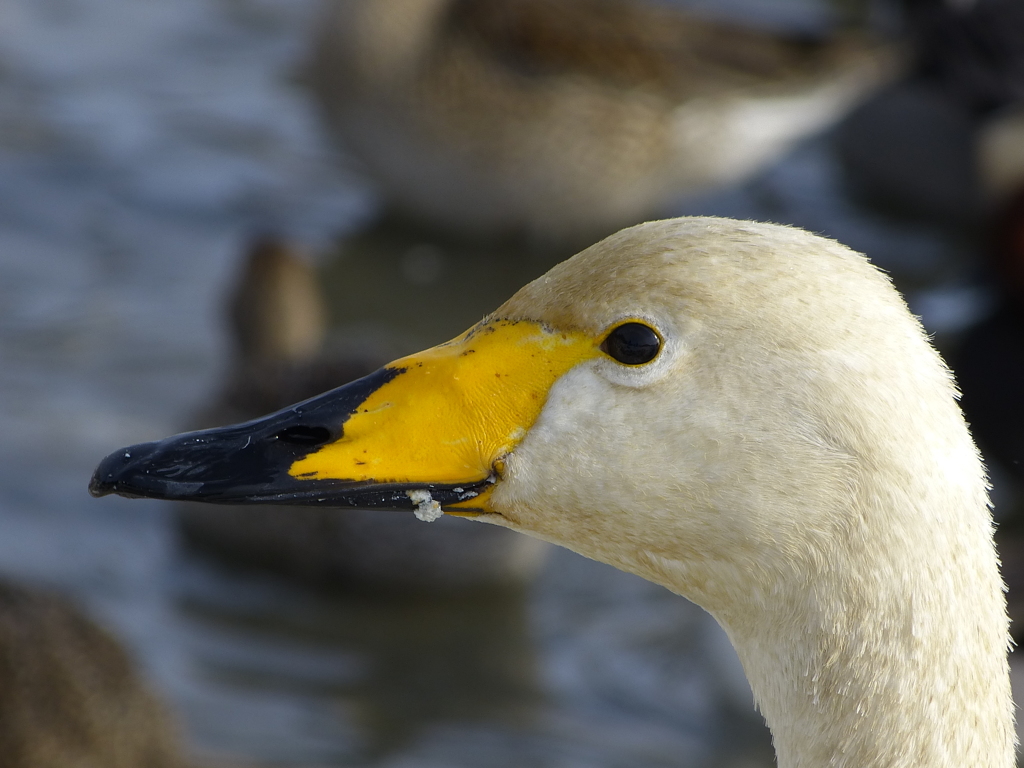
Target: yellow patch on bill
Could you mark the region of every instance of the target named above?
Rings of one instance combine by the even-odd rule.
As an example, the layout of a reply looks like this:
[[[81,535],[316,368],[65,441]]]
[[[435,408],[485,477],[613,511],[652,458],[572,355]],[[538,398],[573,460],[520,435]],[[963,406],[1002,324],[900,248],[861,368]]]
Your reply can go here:
[[[288,474],[299,479],[333,479],[361,482],[412,484],[471,485],[491,477],[494,462],[513,449],[535,422],[555,381],[575,365],[600,354],[595,338],[578,332],[552,331],[533,321],[495,321],[478,325],[450,342],[399,360],[387,367],[404,371],[372,393],[344,423],[342,437],[293,463]]]

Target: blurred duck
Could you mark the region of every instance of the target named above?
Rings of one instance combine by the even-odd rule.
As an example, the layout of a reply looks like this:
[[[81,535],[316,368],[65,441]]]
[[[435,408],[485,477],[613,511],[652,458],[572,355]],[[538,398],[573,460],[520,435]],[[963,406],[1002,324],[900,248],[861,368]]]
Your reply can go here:
[[[8,768],[178,768],[183,765],[175,746],[173,730],[163,709],[137,678],[129,657],[116,641],[69,603],[54,595],[0,580],[0,764]]]
[[[211,510],[192,504],[178,505],[179,526],[186,542],[199,549],[241,564],[257,566],[316,584],[401,590],[454,591],[518,587],[532,580],[546,559],[548,545],[492,527],[460,525],[449,517],[427,525],[413,517],[352,510],[270,506],[246,508],[227,506]],[[229,318],[236,347],[235,363],[223,391],[214,404],[199,415],[197,426],[209,427],[257,417],[368,374],[386,361],[324,353],[327,314],[311,262],[291,245],[267,237],[252,244],[230,304]]]
[[[326,357],[321,354],[326,335],[327,315],[314,270],[307,255],[291,245],[272,237],[260,237],[248,249],[237,283],[227,305],[227,322],[233,344],[233,358],[222,394],[214,405],[200,416],[200,420],[211,423],[222,418],[232,419],[269,412],[342,381],[356,379],[374,370],[376,362],[352,357]]]
[[[782,154],[798,140],[831,124],[892,70],[892,56],[851,38],[779,34],[701,18],[667,5],[631,0],[329,0],[320,24],[311,77],[327,122],[393,208],[429,223],[471,235],[522,234],[541,240],[573,240],[600,235],[658,214],[680,197],[741,180]]]

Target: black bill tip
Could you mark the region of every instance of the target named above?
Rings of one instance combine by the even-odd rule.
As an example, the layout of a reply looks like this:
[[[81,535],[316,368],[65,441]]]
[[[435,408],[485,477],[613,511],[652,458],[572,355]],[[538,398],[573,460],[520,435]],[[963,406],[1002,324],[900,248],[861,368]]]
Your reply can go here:
[[[286,470],[293,456],[286,461],[269,461],[256,442],[243,441],[230,429],[183,434],[163,441],[131,446],[112,453],[100,462],[90,481],[89,491],[95,498],[115,494],[123,497],[238,504],[248,503],[310,505],[343,508],[410,510],[418,507],[409,491],[425,491],[443,507],[475,498],[494,482],[493,477],[460,486],[427,483],[349,482],[342,480],[304,480],[291,477]]]
[[[125,478],[146,477],[144,465],[154,452],[155,443],[130,446],[113,453],[102,460],[94,472],[89,484],[89,491],[92,496],[99,497],[115,494],[131,497],[143,497],[147,495],[138,486],[137,482],[124,482]],[[140,471],[133,471],[137,466]]]
[[[405,371],[400,368],[385,368],[369,376],[266,417],[241,424],[172,436],[162,441],[133,445],[112,453],[101,461],[90,480],[89,492],[97,497],[115,494],[131,498],[199,501],[226,504],[289,504],[405,510],[417,508],[409,493],[427,491],[431,499],[444,506],[466,501],[480,495],[493,481],[492,476],[459,485],[399,482],[384,477],[378,480],[313,479],[292,476],[289,471],[295,462],[342,436],[346,420],[371,393]]]
[[[287,473],[294,461],[341,437],[347,419],[369,395],[404,371],[399,368],[384,368],[366,377],[263,418],[240,424],[173,436],[161,441],[130,446],[109,454],[98,466],[88,487],[93,496],[116,494],[124,496],[221,502],[268,501],[285,500],[315,492],[312,484],[298,482]]]

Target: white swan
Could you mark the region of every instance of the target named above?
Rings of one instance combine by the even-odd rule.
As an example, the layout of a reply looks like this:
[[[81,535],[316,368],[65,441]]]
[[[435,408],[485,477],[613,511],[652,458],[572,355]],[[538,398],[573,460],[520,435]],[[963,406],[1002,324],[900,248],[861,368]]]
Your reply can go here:
[[[410,508],[415,501],[529,533],[658,582],[708,609],[726,629],[744,665],[759,706],[772,730],[780,766],[1011,766],[1014,762],[1013,716],[1006,658],[1007,626],[982,467],[954,398],[951,376],[888,281],[862,257],[833,242],[781,226],[701,218],[648,223],[618,233],[552,269],[459,339],[395,363],[370,377],[256,422],[129,448],[108,457],[93,476],[92,492],[228,501],[265,500]]]

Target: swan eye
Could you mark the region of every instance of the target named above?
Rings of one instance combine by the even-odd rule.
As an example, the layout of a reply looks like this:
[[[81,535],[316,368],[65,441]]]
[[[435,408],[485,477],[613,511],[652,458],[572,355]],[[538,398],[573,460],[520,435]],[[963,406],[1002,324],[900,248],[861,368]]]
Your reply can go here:
[[[601,345],[601,350],[620,363],[633,366],[641,365],[650,362],[658,355],[661,345],[661,339],[653,329],[646,325],[636,322],[627,322],[612,330]]]

